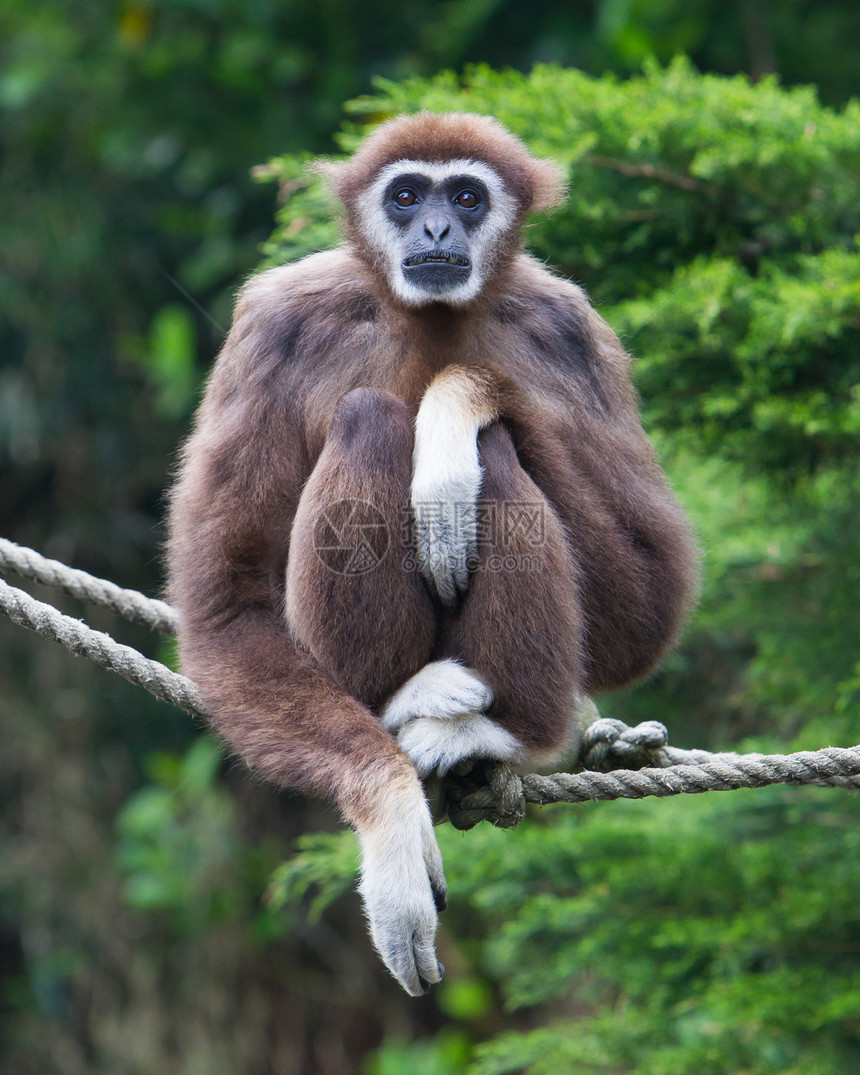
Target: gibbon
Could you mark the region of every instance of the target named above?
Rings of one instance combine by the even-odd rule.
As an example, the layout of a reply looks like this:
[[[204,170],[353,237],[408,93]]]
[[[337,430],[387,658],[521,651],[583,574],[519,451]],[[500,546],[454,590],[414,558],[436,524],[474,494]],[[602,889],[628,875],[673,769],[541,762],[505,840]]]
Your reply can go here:
[[[438,911],[445,903],[446,881],[421,778],[476,757],[543,765],[576,746],[575,703],[580,694],[620,687],[651,671],[674,640],[695,587],[695,543],[641,426],[628,355],[582,291],[522,252],[520,231],[527,214],[558,204],[564,188],[555,164],[537,159],[496,121],[476,114],[423,114],[395,119],[374,131],[349,161],[320,166],[346,211],[343,245],[253,277],[241,290],[231,331],[209,380],[170,500],[169,597],[179,611],[182,670],[198,684],[217,731],[251,768],[273,782],[329,797],[358,835],[362,851],[361,891],[375,948],[405,990],[417,996],[443,975],[434,950]]]

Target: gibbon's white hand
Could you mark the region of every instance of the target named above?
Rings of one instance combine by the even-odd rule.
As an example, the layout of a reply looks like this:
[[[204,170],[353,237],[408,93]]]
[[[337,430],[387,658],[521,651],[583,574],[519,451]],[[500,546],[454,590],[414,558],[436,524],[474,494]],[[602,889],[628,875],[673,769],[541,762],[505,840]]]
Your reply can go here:
[[[447,887],[441,858],[428,805],[423,797],[404,811],[402,804],[371,826],[358,830],[362,853],[360,892],[364,902],[372,941],[382,960],[407,993],[413,996],[423,995],[430,985],[441,981],[444,971],[435,954],[435,937],[439,911],[445,908]]]
[[[471,565],[477,553],[477,508],[482,476],[477,443],[478,425],[448,393],[433,392],[432,388],[424,396],[417,416],[411,500],[416,523],[416,551],[419,570],[447,606],[454,606],[467,590]]]

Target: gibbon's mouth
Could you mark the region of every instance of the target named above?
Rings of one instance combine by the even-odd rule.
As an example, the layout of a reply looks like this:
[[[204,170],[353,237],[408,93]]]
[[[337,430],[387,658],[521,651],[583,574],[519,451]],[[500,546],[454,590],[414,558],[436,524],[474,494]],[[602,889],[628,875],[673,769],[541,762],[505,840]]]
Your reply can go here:
[[[412,268],[427,265],[448,265],[458,268],[470,268],[470,262],[467,257],[450,251],[440,251],[436,250],[419,253],[410,256],[403,260],[403,268]]]

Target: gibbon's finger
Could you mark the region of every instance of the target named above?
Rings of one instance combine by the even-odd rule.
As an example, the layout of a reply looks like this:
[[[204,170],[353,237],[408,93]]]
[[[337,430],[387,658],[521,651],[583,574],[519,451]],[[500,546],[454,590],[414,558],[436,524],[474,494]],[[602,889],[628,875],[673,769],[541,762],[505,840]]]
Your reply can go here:
[[[415,919],[405,916],[398,924],[399,928],[391,931],[386,939],[389,943],[388,947],[380,953],[386,965],[405,991],[411,996],[420,996],[425,994],[430,986],[441,980],[444,970],[435,953],[435,938],[436,926],[435,915],[431,928],[425,919]]]
[[[451,517],[441,513],[427,525],[426,534],[419,534],[418,560],[425,578],[434,586],[439,597],[447,607],[456,607],[468,589],[470,578],[470,567],[476,555],[477,543],[474,526],[459,517],[459,505],[444,505],[444,513],[451,509]]]
[[[460,593],[468,587],[469,564],[477,549],[477,505],[483,473],[478,458],[476,431],[461,421],[456,409],[452,412],[426,397],[420,408],[417,426],[411,499],[416,522],[416,550],[419,569],[447,606],[456,606]],[[425,424],[433,431],[429,437],[420,433]]]
[[[430,985],[438,983],[444,975],[444,967],[436,956],[435,947],[433,942],[422,944],[417,939],[413,949],[418,975],[419,985],[425,994],[428,990]]]
[[[447,884],[444,872],[442,857],[432,828],[429,832],[425,831],[422,836],[423,844],[424,861],[427,871],[436,910],[441,912],[447,905]]]
[[[460,599],[457,587],[449,564],[448,557],[443,554],[432,558],[430,564],[432,584],[441,602],[449,609],[456,609]]]
[[[426,984],[439,981],[438,962],[435,956],[435,936],[437,925],[437,915],[430,886],[425,873],[423,888],[419,900],[415,898],[418,893],[392,892],[389,899],[366,899],[367,910],[372,940],[384,963],[406,992],[413,996],[422,995],[426,990]]]
[[[474,564],[477,558],[477,535],[473,526],[471,532],[466,534],[456,550],[456,555],[451,565],[452,569],[453,582],[457,592],[457,600],[462,600],[467,593]]]
[[[474,672],[451,658],[429,663],[411,678],[389,699],[381,715],[383,726],[390,732],[395,733],[410,720],[421,717],[432,717],[453,719],[463,714],[487,711],[495,698],[490,686]]]

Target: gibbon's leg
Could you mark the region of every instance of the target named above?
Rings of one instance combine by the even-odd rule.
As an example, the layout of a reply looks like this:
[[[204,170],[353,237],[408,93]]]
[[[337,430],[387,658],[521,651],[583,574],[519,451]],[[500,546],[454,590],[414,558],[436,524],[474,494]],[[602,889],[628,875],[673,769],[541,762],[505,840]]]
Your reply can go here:
[[[577,745],[578,729],[572,726],[575,703],[582,678],[583,627],[579,594],[578,570],[560,521],[542,493],[520,466],[510,433],[500,422],[494,422],[478,436],[483,476],[478,508],[478,559],[462,609],[452,618],[443,642],[444,659],[427,666],[392,699],[382,718],[388,727],[399,724],[399,742],[423,776],[437,768],[443,773],[465,757],[487,757],[517,761],[547,761]],[[425,702],[433,697],[431,686],[420,681],[431,676],[452,679],[452,695],[466,697],[471,681],[472,695],[468,709],[455,713]],[[481,686],[490,687],[490,705],[481,695]],[[410,705],[410,693],[420,695],[424,685],[424,697]]]
[[[403,539],[408,523],[413,433],[410,411],[403,400],[385,391],[360,387],[345,394],[335,410],[322,454],[303,490],[293,525],[287,564],[286,609],[292,635],[347,692],[373,710],[428,661],[436,632],[432,602],[417,572],[405,570]]]

